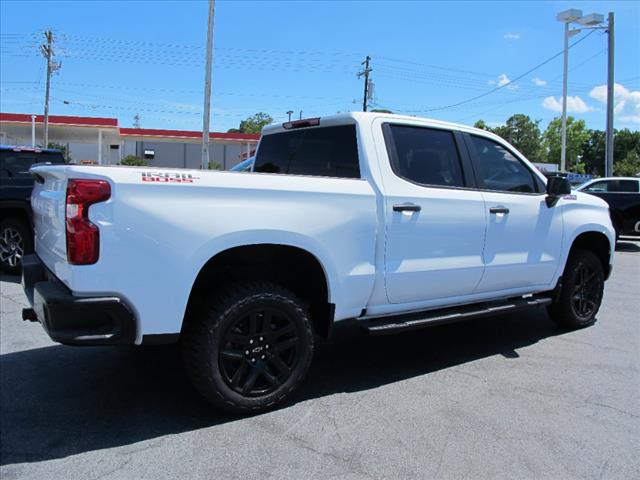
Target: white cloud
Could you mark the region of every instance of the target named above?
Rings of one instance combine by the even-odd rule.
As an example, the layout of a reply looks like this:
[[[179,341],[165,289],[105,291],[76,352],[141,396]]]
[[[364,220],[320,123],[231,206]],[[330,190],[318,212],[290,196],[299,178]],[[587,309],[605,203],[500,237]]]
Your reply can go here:
[[[625,122],[640,123],[640,91],[630,91],[621,84],[614,83],[614,113],[618,119]],[[607,89],[606,84],[594,87],[590,92],[588,96],[606,105]]]
[[[532,81],[536,86],[543,86],[547,85],[547,81],[536,77],[537,78],[533,78]]]
[[[516,40],[520,38],[520,35],[516,33],[506,33],[503,37],[504,39],[509,40]]]
[[[497,80],[491,80],[487,83],[490,85],[497,85],[501,87],[506,85],[506,89],[514,90],[518,88],[518,86],[514,84],[510,84],[511,81],[506,74],[503,73],[497,77]]]
[[[567,96],[567,113],[584,113],[595,110],[594,108],[589,106],[578,96]],[[544,108],[560,113],[562,112],[562,98],[557,99],[552,96],[544,98],[542,105]]]

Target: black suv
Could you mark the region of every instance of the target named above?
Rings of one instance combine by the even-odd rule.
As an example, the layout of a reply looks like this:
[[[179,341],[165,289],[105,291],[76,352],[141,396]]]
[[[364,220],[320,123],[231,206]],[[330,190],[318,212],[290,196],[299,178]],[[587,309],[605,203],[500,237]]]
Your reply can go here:
[[[16,274],[20,273],[21,260],[24,255],[33,251],[33,240],[32,217],[30,198],[34,181],[29,172],[29,168],[36,163],[65,163],[62,151],[51,149],[43,149],[0,145],[0,268],[7,273]]]

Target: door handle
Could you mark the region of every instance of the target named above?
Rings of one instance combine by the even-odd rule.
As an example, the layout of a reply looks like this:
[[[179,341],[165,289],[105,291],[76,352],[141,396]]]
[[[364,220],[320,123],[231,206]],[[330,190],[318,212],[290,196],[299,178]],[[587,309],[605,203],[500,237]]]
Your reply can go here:
[[[503,206],[494,206],[496,207],[491,207],[489,210],[491,214],[508,214],[510,210],[507,208]]]
[[[393,205],[393,211],[396,212],[402,212],[406,211],[411,212],[417,212],[421,211],[421,206],[416,204],[410,203],[406,203],[404,204],[397,204]]]

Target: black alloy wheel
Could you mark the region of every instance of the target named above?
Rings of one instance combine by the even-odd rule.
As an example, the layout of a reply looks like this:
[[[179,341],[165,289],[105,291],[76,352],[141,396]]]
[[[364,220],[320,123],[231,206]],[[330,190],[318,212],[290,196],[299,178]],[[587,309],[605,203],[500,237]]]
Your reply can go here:
[[[244,396],[253,397],[267,395],[275,391],[286,382],[300,360],[299,341],[293,321],[286,312],[272,308],[255,308],[236,320],[227,330],[223,337],[219,358],[220,371],[224,380],[231,389]]]
[[[314,337],[311,320],[306,305],[292,292],[276,284],[268,282],[249,282],[245,284],[235,284],[206,299],[201,299],[200,307],[194,308],[185,322],[181,336],[182,351],[186,371],[197,390],[215,406],[236,413],[255,413],[273,408],[287,401],[303,380],[312,360],[314,347]]]
[[[557,301],[548,308],[551,319],[564,328],[579,328],[588,326],[594,323],[603,298],[604,284],[604,270],[600,259],[590,250],[577,249],[570,254],[562,278],[562,287]]]
[[[582,262],[577,265],[575,276],[575,280],[573,285],[572,306],[576,316],[586,319],[590,318],[598,308],[601,294],[602,283],[599,279],[596,270],[588,263]]]

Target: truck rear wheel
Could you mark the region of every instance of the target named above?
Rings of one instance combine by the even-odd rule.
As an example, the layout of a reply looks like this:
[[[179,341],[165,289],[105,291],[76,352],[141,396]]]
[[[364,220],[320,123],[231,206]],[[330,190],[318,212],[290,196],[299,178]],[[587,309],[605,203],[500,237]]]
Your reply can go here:
[[[257,412],[273,408],[290,398],[307,373],[313,355],[314,339],[311,321],[305,305],[291,292],[275,284],[262,282],[230,287],[204,303],[199,312],[186,323],[181,340],[184,361],[187,372],[197,390],[214,405],[228,411],[239,413]]]
[[[582,328],[593,324],[602,301],[604,285],[604,274],[601,262],[595,254],[589,250],[577,249],[569,256],[562,279],[562,287],[558,300],[548,308],[551,318],[559,325],[566,328]]]

